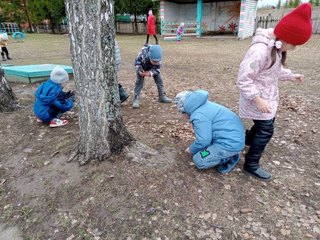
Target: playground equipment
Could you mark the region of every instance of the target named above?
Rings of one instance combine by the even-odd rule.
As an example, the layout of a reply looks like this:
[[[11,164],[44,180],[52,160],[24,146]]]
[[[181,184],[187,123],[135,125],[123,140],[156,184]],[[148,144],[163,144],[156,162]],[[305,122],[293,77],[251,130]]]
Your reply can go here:
[[[20,31],[20,29],[17,24],[18,23],[7,22],[3,22],[1,23],[0,24],[0,33],[3,32],[9,34],[7,35],[12,35],[12,37],[14,40],[21,41],[26,37],[24,33]]]
[[[7,80],[11,82],[31,83],[44,81],[48,79],[52,70],[57,66],[56,64],[38,64],[34,65],[23,65],[19,66],[7,65],[2,67],[6,75]],[[71,66],[63,65],[59,65],[61,67],[65,69],[71,76],[72,78],[73,74],[73,70]]]

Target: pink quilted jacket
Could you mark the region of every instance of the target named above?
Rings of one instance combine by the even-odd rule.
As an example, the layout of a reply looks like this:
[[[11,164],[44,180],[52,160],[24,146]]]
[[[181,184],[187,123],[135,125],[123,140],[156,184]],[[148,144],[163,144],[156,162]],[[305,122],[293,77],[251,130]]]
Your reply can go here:
[[[277,110],[279,99],[278,80],[290,80],[293,74],[290,69],[284,69],[281,63],[281,54],[277,54],[276,61],[274,65],[270,68],[271,62],[271,51],[274,45],[274,40],[270,37],[273,32],[273,29],[264,29],[258,28],[254,37],[253,38],[252,43],[243,60],[240,65],[240,69],[238,74],[237,83],[240,93],[239,114],[241,118],[247,118],[257,120],[267,120],[272,119],[275,115]],[[253,100],[256,96],[259,96],[268,102],[272,109],[272,113],[262,113],[256,106]]]

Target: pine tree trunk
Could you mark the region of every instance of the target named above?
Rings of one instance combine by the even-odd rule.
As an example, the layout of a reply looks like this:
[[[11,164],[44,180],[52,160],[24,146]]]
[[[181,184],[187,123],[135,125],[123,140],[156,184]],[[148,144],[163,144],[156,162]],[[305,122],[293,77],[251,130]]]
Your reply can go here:
[[[8,84],[1,66],[0,67],[0,112],[6,112],[13,111],[17,109],[17,103],[15,95],[12,90],[10,86]]]
[[[115,43],[114,10],[114,0],[65,0],[69,23],[69,27],[71,51],[79,113],[80,137],[76,157],[79,160],[80,164],[84,164],[91,160],[103,160],[120,151],[126,146],[135,140],[124,125],[121,112],[117,78],[115,68],[115,56],[114,47]]]

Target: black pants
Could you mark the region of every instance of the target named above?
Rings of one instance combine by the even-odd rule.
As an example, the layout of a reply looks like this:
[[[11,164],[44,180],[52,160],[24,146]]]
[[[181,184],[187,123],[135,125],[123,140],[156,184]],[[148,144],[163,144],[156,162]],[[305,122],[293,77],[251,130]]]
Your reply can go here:
[[[153,35],[156,41],[156,44],[158,44],[158,40],[156,35]],[[147,34],[147,38],[146,43],[147,45],[149,41],[149,34]]]
[[[1,53],[1,54],[3,58],[5,53],[8,60],[9,58],[9,53],[6,47],[1,47],[2,52]]]
[[[246,137],[246,144],[250,146],[248,151],[245,157],[245,161],[244,168],[250,170],[257,170],[259,167],[259,162],[263,152],[266,146],[272,137],[274,130],[274,124],[275,118],[268,120],[253,120],[254,124],[251,129],[247,132]]]

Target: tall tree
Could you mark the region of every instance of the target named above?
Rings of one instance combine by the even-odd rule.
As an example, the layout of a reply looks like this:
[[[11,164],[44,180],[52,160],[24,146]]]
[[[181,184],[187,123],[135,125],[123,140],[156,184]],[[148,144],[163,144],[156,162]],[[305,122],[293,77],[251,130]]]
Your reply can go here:
[[[32,20],[31,22],[29,11],[27,5],[27,0],[22,0],[22,5],[25,15],[27,21],[29,26],[29,31],[31,32],[35,32],[33,31]]]
[[[65,9],[64,0],[40,0],[42,1],[36,0],[28,0],[28,6],[32,13],[31,17],[34,22],[39,23],[46,19],[50,19],[51,29],[54,34],[55,32],[55,28],[61,23],[62,19],[66,16]]]
[[[1,0],[0,3],[1,15],[1,19],[2,17],[3,21],[11,22],[15,22],[20,23],[25,20],[23,16],[23,11],[22,7],[21,2],[20,0]]]
[[[15,95],[12,90],[10,86],[8,84],[4,74],[3,70],[0,64],[0,112],[4,112],[13,111],[17,109],[17,103]]]
[[[295,7],[293,8],[297,7],[301,4],[301,0],[293,0],[293,6],[291,7]]]
[[[77,159],[82,165],[91,160],[103,160],[120,151],[126,146],[135,140],[128,131],[123,122],[121,113],[117,79],[115,68],[115,49],[114,4],[114,0],[66,0],[66,8],[69,21],[70,43],[75,80],[75,86],[78,96],[80,135],[79,143],[76,151],[73,157]]]
[[[289,0],[286,0],[284,7],[285,8],[291,7],[289,5]]]
[[[281,0],[279,0],[277,4],[277,9],[280,9],[281,7]]]

